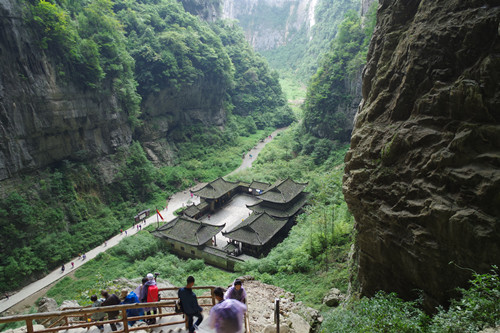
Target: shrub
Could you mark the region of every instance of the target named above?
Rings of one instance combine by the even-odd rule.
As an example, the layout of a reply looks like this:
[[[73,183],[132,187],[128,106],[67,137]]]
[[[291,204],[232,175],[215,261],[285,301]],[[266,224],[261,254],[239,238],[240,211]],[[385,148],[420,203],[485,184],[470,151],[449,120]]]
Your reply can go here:
[[[397,297],[395,293],[387,294],[383,292],[379,292],[372,298],[364,298],[359,301],[353,303],[346,308],[338,308],[329,314],[321,328],[321,332],[387,332],[385,333],[423,332],[422,323],[426,321],[427,316],[420,310],[416,306],[416,302],[405,302]]]
[[[459,333],[464,332],[476,332],[487,327],[495,327],[500,325],[500,280],[498,266],[493,266],[490,274],[479,274],[475,273],[471,281],[471,287],[467,289],[458,288],[463,295],[461,299],[452,301],[450,308],[446,311],[444,308],[440,308],[438,314],[433,317],[429,332],[455,332]]]

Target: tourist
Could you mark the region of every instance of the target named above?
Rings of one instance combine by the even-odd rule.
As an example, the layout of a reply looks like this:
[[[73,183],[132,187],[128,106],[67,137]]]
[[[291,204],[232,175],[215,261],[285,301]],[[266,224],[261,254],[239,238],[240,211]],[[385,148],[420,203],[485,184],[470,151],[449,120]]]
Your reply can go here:
[[[120,304],[120,300],[118,296],[115,294],[108,295],[110,294],[105,290],[101,290],[101,295],[106,299],[102,302],[101,306],[111,306]],[[112,310],[114,311],[109,311],[107,312],[108,318],[108,320],[113,320],[117,318],[119,314],[119,310]],[[115,322],[111,323],[110,324],[112,331],[117,331],[117,328]]]
[[[63,264],[61,267],[61,273],[64,273],[65,269],[65,265]]]
[[[71,267],[73,270],[74,266],[74,262],[71,262]]]
[[[178,296],[181,302],[184,312],[188,319],[188,324],[189,332],[192,333],[196,330],[203,320],[202,309],[199,305],[196,296],[192,290],[193,285],[194,287],[195,280],[193,276],[189,276],[187,279],[187,283],[184,288],[180,288],[178,292]],[[193,317],[197,317],[197,321],[193,325]]]
[[[148,281],[144,283],[144,284],[141,290],[140,297],[140,302],[143,303],[157,302],[159,300],[158,293],[158,288],[153,274],[149,273],[146,276]],[[157,314],[157,307],[148,307],[144,309],[147,315],[153,314]],[[151,324],[156,324],[156,318],[151,318],[146,320],[146,323]]]
[[[247,308],[246,305],[234,299],[224,299],[224,292],[222,288],[218,287],[214,289],[214,296],[218,302],[211,310],[209,316],[209,326],[218,333],[237,333],[242,331],[244,314]]]
[[[98,322],[103,320],[105,316],[105,313],[103,312],[93,312],[91,316],[91,320],[95,322]],[[103,299],[98,299],[96,295],[92,295],[91,298],[92,303],[93,301],[92,307],[99,307],[102,305]],[[101,324],[96,324],[97,328],[102,332],[104,331],[104,326]]]
[[[240,279],[236,279],[234,282],[232,287],[228,288],[227,292],[225,294],[224,298],[227,299],[234,299],[246,304],[246,292],[244,288],[242,286],[242,282]]]
[[[138,297],[136,293],[132,290],[129,294],[127,289],[122,289],[121,294],[121,298],[123,299],[122,304],[135,304],[140,302]],[[143,316],[144,314],[144,309],[142,308],[136,308],[132,309],[127,309],[126,312],[128,318],[133,317],[139,316]],[[128,325],[131,326],[135,324],[137,320],[131,320],[133,321],[128,321]]]
[[[148,282],[148,278],[147,277],[143,277],[145,278],[142,278],[142,282],[141,285],[138,286],[134,291],[136,295],[138,295],[140,301],[141,291],[146,282]]]

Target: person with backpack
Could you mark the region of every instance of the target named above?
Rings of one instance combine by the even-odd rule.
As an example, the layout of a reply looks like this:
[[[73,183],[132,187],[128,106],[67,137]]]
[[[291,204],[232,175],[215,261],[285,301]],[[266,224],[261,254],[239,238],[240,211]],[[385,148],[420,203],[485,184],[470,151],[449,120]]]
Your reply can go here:
[[[140,299],[141,303],[146,303],[157,302],[159,301],[158,288],[155,279],[154,275],[148,272],[147,277],[148,281],[144,284],[141,290],[141,295]],[[157,313],[157,307],[148,307],[144,309],[147,315],[151,315],[151,312],[156,315]],[[146,324],[156,324],[156,318],[150,318],[146,320]]]
[[[202,309],[199,305],[195,294],[192,290],[195,280],[193,276],[189,276],[187,279],[187,283],[186,287],[180,288],[178,292],[178,296],[182,305],[183,310],[188,319],[188,323],[189,333],[194,333],[196,330],[203,320]],[[193,317],[197,317],[197,321],[193,325]]]

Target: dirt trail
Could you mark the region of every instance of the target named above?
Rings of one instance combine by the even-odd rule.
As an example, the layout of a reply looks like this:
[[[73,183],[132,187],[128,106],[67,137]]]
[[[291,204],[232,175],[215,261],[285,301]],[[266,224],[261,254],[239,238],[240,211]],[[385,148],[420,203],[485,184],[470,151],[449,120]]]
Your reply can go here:
[[[124,230],[122,234],[118,234],[110,239],[105,243],[87,252],[85,261],[75,256],[70,262],[65,264],[65,271],[62,273],[60,268],[53,271],[41,279],[34,282],[20,290],[14,294],[10,295],[9,299],[3,298],[0,302],[0,314],[7,310],[11,313],[17,313],[21,312],[25,309],[31,307],[38,298],[44,296],[53,284],[63,277],[73,274],[75,270],[86,262],[94,258],[100,253],[118,244],[124,237],[128,237],[137,233],[136,227],[132,227]],[[189,191],[198,189],[205,185],[205,183],[200,183],[193,187],[176,193],[169,200],[167,208],[163,208],[160,212],[166,222],[175,218],[173,212],[180,208],[193,203],[199,203],[199,197],[191,198]],[[287,128],[281,128],[274,131],[271,136],[260,142],[245,155],[239,168],[235,170],[228,175],[245,169],[251,167],[253,162],[264,147],[270,141],[280,132]],[[157,214],[153,214],[141,225],[145,227],[151,224],[157,223],[158,219]],[[71,268],[71,262],[74,262],[74,269]]]

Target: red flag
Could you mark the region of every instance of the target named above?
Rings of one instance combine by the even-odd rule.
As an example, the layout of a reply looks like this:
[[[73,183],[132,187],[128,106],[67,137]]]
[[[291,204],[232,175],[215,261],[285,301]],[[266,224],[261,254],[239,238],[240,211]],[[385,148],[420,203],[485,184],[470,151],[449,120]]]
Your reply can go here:
[[[156,211],[159,216],[162,220],[164,220],[158,209],[156,209]]]

